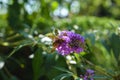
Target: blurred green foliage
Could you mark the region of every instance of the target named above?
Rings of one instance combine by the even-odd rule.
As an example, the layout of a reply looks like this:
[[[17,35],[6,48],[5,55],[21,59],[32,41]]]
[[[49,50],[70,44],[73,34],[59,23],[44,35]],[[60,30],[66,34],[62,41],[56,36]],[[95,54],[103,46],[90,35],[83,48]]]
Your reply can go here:
[[[0,0],[0,57],[0,80],[74,80],[75,78],[79,78],[75,80],[80,80],[80,75],[85,73],[85,69],[90,68],[94,69],[96,73],[95,80],[120,80],[120,46],[119,48],[120,40],[120,0],[5,0],[8,2],[4,2],[4,0]],[[87,45],[87,49],[88,51],[80,53],[80,55],[70,55],[71,59],[67,59],[67,56],[62,56],[55,52],[51,52],[51,44],[46,44],[46,42],[42,40],[47,36],[45,35],[52,34],[53,29],[76,31],[74,32],[79,33],[85,37]],[[83,62],[81,56],[93,63],[88,64],[85,62]],[[69,63],[71,60],[76,62],[76,64]]]

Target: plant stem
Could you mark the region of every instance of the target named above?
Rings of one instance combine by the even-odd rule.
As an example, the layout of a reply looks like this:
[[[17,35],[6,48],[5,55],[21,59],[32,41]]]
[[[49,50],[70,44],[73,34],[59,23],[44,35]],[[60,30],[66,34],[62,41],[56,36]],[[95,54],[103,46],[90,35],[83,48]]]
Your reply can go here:
[[[12,75],[4,65],[4,68],[3,68],[6,73],[10,79],[12,76]]]

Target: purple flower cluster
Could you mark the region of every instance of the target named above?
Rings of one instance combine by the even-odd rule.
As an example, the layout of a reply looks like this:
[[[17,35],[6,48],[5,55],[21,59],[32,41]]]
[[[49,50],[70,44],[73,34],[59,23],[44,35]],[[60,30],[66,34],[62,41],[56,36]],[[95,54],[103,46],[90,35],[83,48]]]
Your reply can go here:
[[[84,80],[95,80],[93,78],[94,74],[94,70],[88,69],[87,68],[85,75],[80,75],[80,77]]]
[[[83,46],[84,48],[84,37],[83,37],[79,34],[73,33],[75,32],[67,31],[61,31],[58,36],[58,39],[61,40],[60,44],[56,47],[56,51],[57,50],[59,54],[63,55],[67,55],[74,52],[77,53],[79,53],[83,51],[84,50]]]

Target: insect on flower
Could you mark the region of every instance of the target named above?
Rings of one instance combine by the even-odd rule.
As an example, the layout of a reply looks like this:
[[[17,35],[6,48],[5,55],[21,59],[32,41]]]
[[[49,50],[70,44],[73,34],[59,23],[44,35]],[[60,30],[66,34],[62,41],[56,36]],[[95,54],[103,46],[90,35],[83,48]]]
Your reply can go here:
[[[56,48],[65,41],[62,39],[57,38],[53,43],[53,47]]]
[[[63,55],[67,55],[74,52],[77,53],[79,53],[83,51],[84,49],[84,38],[79,34],[73,33],[75,32],[67,31],[61,31],[58,35],[54,36],[53,41],[53,47],[52,51],[56,50],[59,54]]]
[[[54,37],[53,35],[51,39],[53,40],[53,45],[52,43],[53,48],[52,48],[51,52],[55,51],[55,50],[59,45],[60,47],[60,43],[61,44],[66,40],[64,40],[60,38],[56,36],[58,35],[54,35]]]

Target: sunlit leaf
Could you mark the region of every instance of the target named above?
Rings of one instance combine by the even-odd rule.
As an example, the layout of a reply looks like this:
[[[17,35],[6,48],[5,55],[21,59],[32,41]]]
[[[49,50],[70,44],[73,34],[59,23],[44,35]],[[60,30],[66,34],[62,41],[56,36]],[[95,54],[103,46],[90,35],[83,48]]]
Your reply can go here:
[[[4,67],[5,63],[1,57],[0,58],[0,69],[2,69]]]
[[[13,50],[7,57],[7,58],[11,57],[14,53],[23,47],[27,45],[29,45],[33,43],[33,41],[29,40],[27,41],[22,41],[20,45],[16,46]]]
[[[63,80],[68,77],[72,76],[72,74],[66,73],[59,75],[56,77],[51,80]]]
[[[52,9],[55,10],[58,6],[59,5],[57,1],[53,1],[51,4]]]

